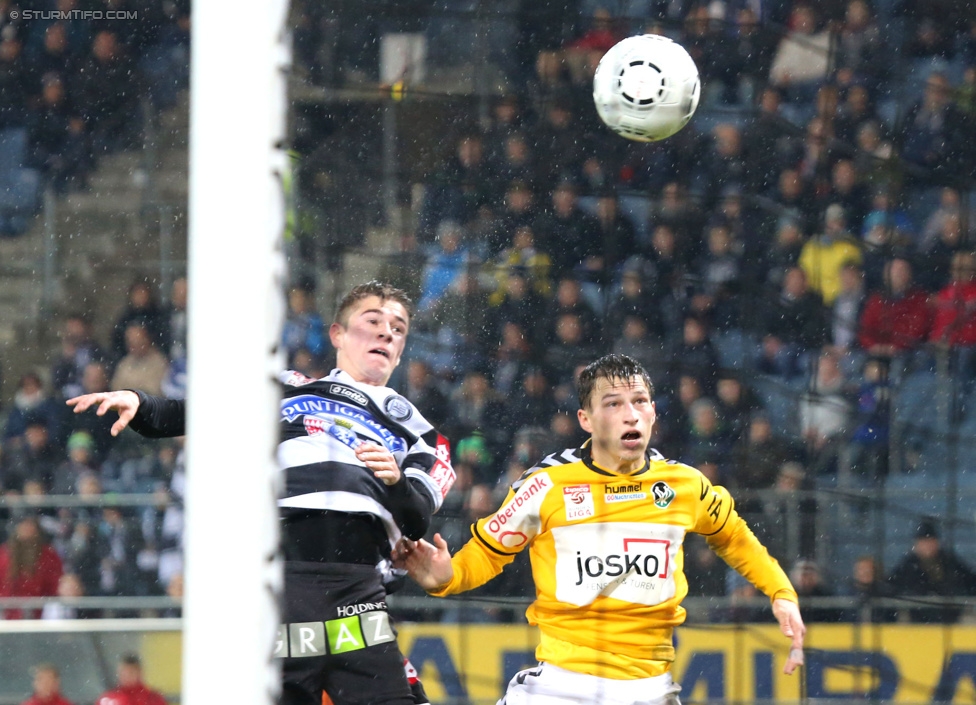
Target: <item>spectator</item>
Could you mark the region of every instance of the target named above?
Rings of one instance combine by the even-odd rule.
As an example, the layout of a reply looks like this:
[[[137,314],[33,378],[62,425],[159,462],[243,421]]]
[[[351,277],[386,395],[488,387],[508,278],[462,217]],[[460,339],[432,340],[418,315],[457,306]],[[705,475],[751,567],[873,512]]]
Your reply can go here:
[[[73,705],[70,701],[63,697],[60,690],[61,684],[59,671],[53,664],[43,663],[33,667],[33,695],[20,705]]]
[[[867,215],[870,203],[870,195],[868,187],[862,182],[853,160],[844,158],[838,160],[832,165],[830,191],[828,196],[829,202],[837,203],[843,207],[851,232],[856,233],[861,233],[863,220]]]
[[[7,440],[15,439],[23,436],[28,426],[33,422],[39,422],[46,428],[49,438],[56,443],[63,439],[64,414],[62,405],[52,397],[38,372],[31,371],[21,375],[14,393],[13,407],[9,412],[4,429],[3,438]]]
[[[542,368],[535,366],[531,366],[526,369],[521,380],[521,384],[515,389],[507,404],[506,425],[512,434],[520,428],[540,425],[553,416],[557,410],[551,387]],[[507,440],[501,447],[509,446]]]
[[[448,358],[435,357],[431,364],[437,374],[461,374],[470,369],[483,365],[486,357],[488,341],[492,339],[492,332],[489,327],[489,313],[488,298],[480,287],[477,277],[471,272],[462,271],[432,309],[416,318],[419,327],[427,324],[436,338],[438,351]]]
[[[707,323],[702,317],[690,314],[685,317],[682,329],[682,336],[672,350],[672,358],[675,362],[676,367],[683,372],[691,374],[701,381],[704,394],[710,394],[714,390],[719,366],[717,353],[711,340]]]
[[[63,570],[61,560],[42,532],[38,518],[29,514],[18,521],[12,535],[0,548],[0,597],[47,597],[56,595],[59,580]],[[41,611],[37,609],[24,610],[10,609],[5,611],[5,619],[38,618]]]
[[[663,334],[663,326],[660,313],[644,283],[643,268],[636,264],[626,266],[621,277],[621,285],[619,293],[611,299],[607,312],[604,334],[605,339],[612,341],[619,338],[623,333],[625,319],[632,317],[636,317],[643,321],[647,329],[656,336]]]
[[[776,46],[776,38],[772,30],[762,24],[752,7],[745,6],[740,8],[736,14],[730,50],[726,54],[728,69],[724,75],[731,80],[729,88],[734,88],[740,103],[751,105],[760,87],[766,84]]]
[[[93,461],[99,465],[103,462],[114,444],[114,438],[111,434],[111,428],[114,422],[110,416],[98,416],[97,414],[79,415],[71,414],[69,432],[84,431],[90,435],[94,443],[94,452]],[[105,364],[101,362],[90,362],[84,369],[81,380],[81,394],[104,392],[109,391],[109,378],[107,369]]]
[[[324,322],[320,314],[316,311],[313,292],[301,286],[293,286],[288,289],[287,310],[282,333],[282,343],[290,365],[298,351],[304,349],[315,359],[323,359],[330,346],[327,341]]]
[[[855,560],[850,577],[840,590],[840,594],[856,598],[857,605],[845,615],[844,621],[866,623],[889,623],[897,620],[897,611],[889,607],[877,605],[877,601],[891,598],[893,593],[889,585],[885,580],[878,560],[872,556],[860,556]]]
[[[600,287],[608,287],[618,280],[621,265],[635,250],[637,241],[635,228],[629,219],[620,212],[618,196],[612,189],[604,188],[597,194],[595,214],[598,228],[595,234],[601,249],[601,255],[584,263],[587,279]],[[605,308],[602,296],[599,300],[600,308]]]
[[[932,320],[932,310],[929,305],[927,294],[913,284],[911,264],[906,258],[893,258],[887,262],[884,271],[884,289],[870,293],[859,323],[858,343],[870,355],[890,361],[916,349],[927,340]]]
[[[840,274],[840,290],[831,308],[831,341],[836,351],[840,354],[847,354],[856,342],[857,338],[859,322],[865,298],[863,271],[856,263],[848,262],[842,266]]]
[[[141,323],[149,334],[151,343],[161,350],[166,342],[166,325],[165,316],[156,299],[154,291],[144,279],[136,279],[129,287],[127,306],[116,321],[112,333],[112,347],[111,351],[117,361],[127,354],[126,331],[131,323]]]
[[[819,30],[816,13],[810,5],[798,3],[793,6],[789,22],[790,30],[781,40],[774,55],[770,71],[770,82],[775,86],[789,93],[793,97],[800,100],[811,98],[814,87],[827,75],[830,52],[830,33],[825,30]]]
[[[912,548],[893,569],[887,580],[888,584],[896,596],[902,597],[943,598],[970,596],[976,594],[976,574],[952,551],[941,544],[938,526],[933,518],[925,518],[918,524]],[[962,607],[951,605],[920,608],[909,609],[908,614],[912,622],[951,624],[957,622],[962,612]]]
[[[89,363],[106,361],[107,355],[92,337],[90,321],[84,314],[76,313],[68,315],[60,332],[61,349],[59,357],[52,366],[52,385],[59,396],[65,399],[83,394],[82,378]]]
[[[104,542],[103,546],[106,551],[101,557],[99,594],[109,596],[137,596],[155,594],[155,578],[150,579],[148,573],[138,559],[139,555],[145,548],[145,540],[138,522],[132,518],[124,516],[118,507],[103,507],[101,519],[95,528]]]
[[[725,331],[738,326],[739,318],[737,294],[741,291],[741,280],[743,272],[742,244],[734,241],[727,225],[721,221],[711,223],[707,230],[706,237],[707,250],[697,261],[697,274],[701,283],[699,293],[694,297],[692,305],[698,314],[710,318],[716,329]]]
[[[87,608],[79,608],[74,604],[80,598],[85,597],[84,587],[78,575],[66,572],[61,575],[58,583],[57,596],[61,600],[45,603],[40,618],[46,620],[59,620],[89,618],[98,617],[98,611]]]
[[[790,572],[790,578],[801,598],[823,598],[832,597],[835,593],[825,582],[819,565],[813,560],[798,560]],[[837,622],[841,620],[843,614],[838,609],[824,606],[814,607],[808,603],[805,612],[805,620],[809,622]]]
[[[877,116],[873,106],[868,88],[863,83],[854,83],[847,88],[844,94],[844,99],[838,109],[834,122],[835,137],[847,146],[853,146],[857,144],[858,134],[864,125],[871,123],[877,128]],[[854,2],[861,2],[861,0],[854,0]]]
[[[787,270],[779,296],[767,303],[763,328],[765,332],[758,364],[759,371],[789,379],[804,371],[809,353],[826,343],[827,331],[824,310],[819,296],[807,289],[806,276],[800,266]]]
[[[748,185],[752,190],[761,193],[773,190],[779,172],[784,166],[793,132],[792,127],[782,113],[782,96],[780,91],[772,86],[766,86],[759,95],[757,102],[758,112],[751,122],[745,126],[742,137],[744,148],[750,163],[751,179]]]
[[[548,340],[553,343],[558,336],[557,330],[559,318],[564,314],[572,314],[578,318],[581,329],[581,339],[588,345],[595,345],[601,338],[600,322],[590,303],[583,295],[583,288],[579,280],[571,275],[565,275],[558,281],[554,298],[550,301],[546,318],[550,327],[548,331]]]
[[[764,411],[757,411],[752,416],[745,433],[732,450],[733,465],[735,469],[728,478],[728,487],[743,490],[760,490],[772,488],[784,462],[800,460],[803,451],[792,446],[790,442],[773,434],[773,429],[769,415]],[[740,511],[757,511],[756,504],[748,505],[740,499]]]
[[[902,135],[901,153],[904,158],[922,170],[919,175],[925,178],[939,177],[947,178],[958,165],[960,156],[964,153],[968,134],[965,118],[952,101],[952,87],[947,77],[942,73],[934,72],[927,79],[922,98],[910,108],[901,123],[901,129],[897,132]]]
[[[800,401],[800,417],[801,433],[807,444],[815,469],[826,472],[836,459],[837,443],[850,428],[850,405],[847,398],[846,380],[840,368],[839,359],[836,353],[830,350],[824,350],[818,358],[810,388]]]
[[[26,121],[25,108],[30,90],[30,79],[22,54],[23,46],[15,31],[5,31],[0,37],[0,91],[4,96],[3,106],[0,110],[0,129],[10,127],[22,127]]]
[[[494,198],[499,199],[503,197],[505,188],[514,181],[522,182],[533,186],[537,183],[536,168],[533,151],[526,134],[520,131],[511,131],[502,138],[502,148],[500,153],[490,160],[492,177],[496,184]]]
[[[456,221],[442,221],[436,227],[436,242],[427,258],[421,286],[421,297],[418,303],[418,311],[421,315],[434,307],[440,298],[446,293],[452,282],[474,264],[474,259],[468,249],[463,244],[463,230]]]
[[[535,146],[541,184],[553,184],[568,179],[576,179],[582,162],[584,141],[580,136],[580,126],[575,114],[572,95],[564,93],[554,93],[545,103],[542,113],[543,119],[535,128],[532,135]]]
[[[753,414],[758,409],[759,404],[751,390],[746,386],[734,370],[725,369],[719,371],[717,376],[716,393],[719,415],[726,427],[728,437],[731,442],[738,442],[743,435]]]
[[[837,204],[833,204],[826,209],[822,234],[810,239],[802,248],[799,264],[806,274],[811,289],[820,295],[825,305],[830,306],[840,291],[840,273],[843,265],[849,262],[860,263],[862,259],[861,250],[850,235],[846,227],[846,218],[843,208]]]
[[[57,467],[63,459],[63,454],[53,443],[46,423],[40,418],[32,417],[27,420],[27,425],[22,436],[12,440],[3,448],[3,455],[0,459],[0,484],[7,490],[22,490],[28,482],[36,482],[45,490],[51,486]]]
[[[849,71],[856,79],[867,80],[876,85],[885,72],[884,44],[882,40],[881,32],[868,4],[865,0],[850,0],[847,5],[844,21],[840,28],[838,39],[838,45],[834,68]]]
[[[938,240],[947,220],[954,217],[958,218],[963,212],[960,193],[955,187],[945,187],[941,190],[939,204],[926,218],[920,233],[920,237],[917,243],[917,250],[922,253],[928,252]]]
[[[188,282],[186,276],[179,276],[172,282],[169,301],[164,313],[166,334],[163,350],[171,360],[185,359],[187,354],[187,342],[188,320],[187,310],[188,296]]]
[[[506,289],[509,271],[514,268],[520,269],[528,278],[533,291],[541,297],[551,296],[552,286],[550,278],[551,257],[536,247],[534,233],[530,225],[522,225],[515,228],[510,245],[501,251],[494,260],[494,267],[497,286],[489,298],[489,303],[497,305],[503,297]]]
[[[588,268],[594,258],[600,257],[602,244],[599,238],[600,226],[597,219],[580,210],[576,187],[571,181],[562,180],[552,192],[551,208],[540,216],[535,229],[539,237],[538,247],[551,255],[554,275],[560,277],[573,272],[579,267]]]
[[[75,112],[67,97],[61,73],[48,73],[42,78],[39,104],[30,114],[28,124],[30,147],[28,163],[41,171],[57,193],[64,193],[74,184],[79,186],[84,184],[91,165],[90,145],[84,120]]]
[[[486,432],[499,428],[504,417],[502,404],[492,392],[485,374],[480,371],[470,371],[451,394],[449,400],[449,421],[450,437],[455,441],[471,435],[476,431]]]
[[[951,266],[956,253],[965,247],[964,240],[964,230],[961,216],[957,214],[947,216],[942,222],[935,242],[927,253],[918,257],[920,285],[928,292],[938,291],[951,282]]]
[[[489,328],[493,335],[498,335],[506,323],[514,323],[524,333],[531,348],[541,348],[544,343],[548,342],[548,332],[545,327],[546,317],[546,302],[530,288],[526,273],[520,270],[514,269],[509,272],[506,290],[502,299],[494,309],[488,312],[491,323]]]
[[[774,241],[770,249],[760,260],[765,266],[765,274],[761,279],[773,289],[778,290],[782,287],[786,272],[797,265],[805,242],[804,234],[798,221],[791,218],[783,218],[778,224]]]
[[[96,705],[166,705],[166,699],[159,693],[151,689],[143,683],[142,666],[139,657],[132,653],[121,658],[117,667],[117,684],[116,688],[105,693],[97,700]]]
[[[131,146],[137,133],[138,121],[130,119],[135,112],[140,91],[139,78],[136,67],[113,31],[101,30],[96,33],[93,39],[89,56],[83,60],[76,76],[79,107],[83,110],[86,123],[91,126],[93,149],[96,155]]]
[[[140,322],[133,322],[125,329],[125,341],[127,353],[118,363],[111,381],[111,389],[139,389],[153,395],[161,395],[163,382],[166,377],[169,366],[168,360],[156,346],[144,324]]]
[[[499,344],[491,356],[492,371],[491,376],[493,389],[502,398],[507,398],[516,386],[529,362],[532,356],[525,333],[516,323],[506,322],[502,326]]]
[[[427,362],[421,359],[411,359],[407,366],[407,380],[404,390],[404,394],[415,406],[428,421],[436,427],[441,427],[447,420],[447,398],[439,388]]]
[[[67,460],[59,465],[55,470],[51,485],[51,494],[76,494],[78,478],[82,473],[95,471],[94,452],[94,442],[90,434],[84,431],[76,431],[69,436],[67,443]]]
[[[950,274],[951,282],[938,292],[934,301],[935,310],[933,322],[929,337],[930,342],[940,346],[968,351],[976,345],[976,254],[966,251],[959,251],[953,256]]]
[[[685,557],[685,564],[684,568],[688,584],[688,596],[719,597],[725,595],[726,576],[729,571],[728,565],[711,549],[702,537],[694,534],[689,534],[684,545]]]
[[[879,359],[869,359],[864,366],[862,383],[857,391],[856,414],[852,424],[854,428],[851,438],[850,449],[850,464],[853,471],[877,485],[881,485],[888,473],[890,410],[888,375],[888,366]]]
[[[662,381],[667,377],[672,361],[664,341],[660,335],[652,334],[645,319],[635,314],[625,315],[620,331],[612,342],[612,351],[616,353],[631,356],[638,360],[648,372],[652,379]]]

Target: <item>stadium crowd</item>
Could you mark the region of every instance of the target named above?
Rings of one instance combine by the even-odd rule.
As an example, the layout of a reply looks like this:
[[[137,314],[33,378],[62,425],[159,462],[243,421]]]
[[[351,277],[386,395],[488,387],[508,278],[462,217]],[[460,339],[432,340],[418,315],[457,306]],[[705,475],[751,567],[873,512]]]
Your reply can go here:
[[[573,36],[538,38],[523,89],[496,99],[488,123],[459,135],[440,165],[416,184],[416,225],[381,269],[381,278],[409,291],[418,305],[397,386],[452,442],[458,481],[435,522],[453,549],[465,540],[470,523],[498,506],[510,483],[547,452],[580,443],[573,384],[581,365],[608,350],[634,355],[652,374],[659,420],[654,445],[744,497],[741,509],[774,555],[793,564],[780,530],[786,511],[812,517],[816,504],[778,502],[846,474],[865,487],[882,487],[887,477],[892,388],[947,361],[961,401],[947,412],[958,422],[969,411],[963,402],[976,379],[976,255],[973,251],[972,175],[976,166],[976,24],[970,10],[946,11],[941,2],[885,4],[885,16],[899,21],[901,44],[881,40],[877,7],[860,0],[843,3],[763,3],[771,15],[759,18],[748,3],[654,3],[638,18],[613,4],[581,3],[579,29]],[[152,595],[180,591],[182,468],[180,441],[145,444],[131,434],[112,439],[109,418],[67,415],[62,399],[84,392],[130,387],[181,398],[185,392],[186,280],[178,280],[165,309],[151,284],[138,280],[109,340],[96,341],[87,315],[71,315],[63,322],[61,354],[48,371],[23,376],[8,406],[0,456],[0,490],[9,495],[159,493],[160,505],[137,510],[75,508],[6,516],[3,555],[27,556],[48,566],[15,589],[0,569],[0,594]],[[665,143],[627,143],[595,122],[587,86],[597,58],[639,20],[639,28],[670,33],[690,49],[701,70],[705,93],[699,119]],[[931,582],[899,580],[910,571],[858,560],[849,589],[809,560],[795,563],[793,578],[803,596],[837,591],[876,595],[976,595],[973,571],[938,543],[939,528],[923,522],[909,553]],[[300,283],[290,289],[284,340],[291,367],[313,378],[328,374],[332,353],[316,290]],[[689,542],[688,571],[698,595],[739,594],[724,570]],[[493,595],[527,595],[524,568],[484,588]],[[800,555],[812,552],[812,524],[801,522]],[[461,611],[452,618],[496,619],[500,610]]]

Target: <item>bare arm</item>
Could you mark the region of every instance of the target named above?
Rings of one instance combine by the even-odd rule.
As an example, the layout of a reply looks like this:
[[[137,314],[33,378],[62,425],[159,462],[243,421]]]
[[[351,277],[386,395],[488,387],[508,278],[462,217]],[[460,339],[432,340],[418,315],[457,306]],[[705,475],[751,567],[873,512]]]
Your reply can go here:
[[[116,436],[130,424],[140,406],[140,398],[135,392],[127,390],[86,394],[66,400],[66,404],[74,409],[75,414],[81,413],[97,405],[96,415],[103,416],[110,410],[118,412],[119,417],[111,429],[112,436]]]
[[[792,639],[789,656],[784,667],[784,673],[788,675],[792,674],[796,668],[804,663],[803,647],[805,632],[805,626],[801,617],[798,604],[789,600],[780,598],[773,600],[772,607],[774,615],[779,623],[782,633]]]

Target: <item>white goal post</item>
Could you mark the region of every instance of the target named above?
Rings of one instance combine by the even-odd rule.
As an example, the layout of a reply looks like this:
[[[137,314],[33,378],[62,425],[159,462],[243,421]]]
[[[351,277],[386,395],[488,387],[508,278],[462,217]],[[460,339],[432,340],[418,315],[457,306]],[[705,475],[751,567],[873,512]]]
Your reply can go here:
[[[278,346],[284,310],[284,198],[281,176],[285,163],[286,69],[290,62],[290,43],[286,28],[287,2],[280,0],[245,5],[199,0],[192,7],[188,272],[189,291],[186,532],[182,702],[188,705],[209,705],[220,702],[268,705],[280,686],[277,666],[271,656],[277,631],[282,575],[278,552],[277,473],[274,458],[277,443],[278,373],[284,363]]]

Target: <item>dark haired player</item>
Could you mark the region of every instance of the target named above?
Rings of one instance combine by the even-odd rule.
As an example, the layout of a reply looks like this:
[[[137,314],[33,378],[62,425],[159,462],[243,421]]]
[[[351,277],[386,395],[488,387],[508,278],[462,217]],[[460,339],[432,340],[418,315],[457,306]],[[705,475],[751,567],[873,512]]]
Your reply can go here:
[[[804,629],[795,592],[786,575],[734,510],[732,498],[724,488],[712,485],[697,469],[666,459],[648,447],[656,418],[651,380],[639,363],[625,355],[607,355],[588,365],[578,377],[579,424],[591,437],[582,447],[547,456],[514,484],[500,509],[472,526],[473,537],[452,559],[440,534],[434,543],[401,541],[396,560],[431,595],[444,596],[472,589],[495,577],[522,550],[529,548],[537,598],[527,611],[528,621],[540,628],[541,640],[536,652],[540,666],[517,673],[501,702],[558,705],[587,702],[621,705],[677,705],[679,688],[669,673],[674,654],[671,631],[686,618],[681,603],[688,590],[683,570],[683,540],[688,532],[703,534],[711,548],[771,599],[773,612],[792,645],[783,670],[791,674],[802,661]]]
[[[279,500],[285,568],[285,604],[277,654],[283,657],[283,705],[321,705],[323,690],[336,702],[405,705],[427,701],[418,682],[414,697],[386,610],[386,583],[396,577],[388,556],[399,538],[421,539],[455,479],[447,443],[410,402],[385,385],[401,358],[409,327],[411,302],[404,292],[376,281],[353,288],[339,305],[329,336],[337,354],[337,368],[326,377],[315,381],[295,372],[285,373],[278,461],[285,475],[285,493]],[[112,430],[115,436],[128,425],[145,436],[160,437],[184,434],[184,401],[155,398],[140,392],[124,391],[87,395],[67,400],[77,414],[96,405],[99,416],[113,409],[120,415]]]

